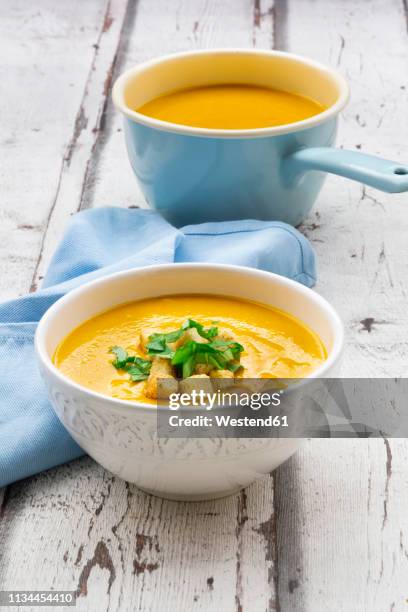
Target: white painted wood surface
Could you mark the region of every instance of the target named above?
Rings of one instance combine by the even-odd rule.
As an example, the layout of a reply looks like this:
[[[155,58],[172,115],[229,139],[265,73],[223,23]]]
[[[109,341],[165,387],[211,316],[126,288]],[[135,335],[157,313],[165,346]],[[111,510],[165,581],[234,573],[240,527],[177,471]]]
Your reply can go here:
[[[87,458],[16,484],[0,493],[0,588],[78,589],[78,610],[165,610],[240,611],[375,612],[407,610],[408,590],[408,443],[404,440],[349,441],[312,441],[273,476],[230,499],[200,504],[181,504],[153,499],[109,475]],[[308,55],[338,67],[350,81],[353,95],[340,129],[340,144],[395,158],[408,160],[408,36],[404,3],[396,0],[190,0],[121,0],[60,3],[50,1],[8,0],[0,4],[0,73],[5,95],[0,96],[1,114],[0,290],[3,300],[36,287],[70,215],[83,207],[144,205],[126,158],[120,121],[108,97],[112,76],[135,63],[168,51],[215,46],[275,46]],[[408,276],[406,195],[388,196],[337,178],[329,178],[304,232],[313,242],[319,258],[319,291],[335,304],[346,323],[348,339],[345,375],[405,376],[407,368],[407,332],[406,283]]]
[[[407,440],[310,441],[303,450],[278,472],[276,489],[278,522],[280,602],[283,610],[406,611],[408,595],[408,561],[406,545],[408,531]],[[335,305],[346,324],[347,346],[343,376],[406,376],[408,360],[408,314],[406,292],[408,275],[407,194],[387,195],[335,177],[329,178],[320,196],[316,211],[304,231],[314,243],[319,260],[319,283],[317,289]],[[350,82],[352,95],[339,129],[339,144],[398,160],[408,160],[408,41],[406,16],[402,2],[390,0],[329,2],[316,0],[312,3],[303,0],[290,4],[285,34],[287,47],[338,67]]]

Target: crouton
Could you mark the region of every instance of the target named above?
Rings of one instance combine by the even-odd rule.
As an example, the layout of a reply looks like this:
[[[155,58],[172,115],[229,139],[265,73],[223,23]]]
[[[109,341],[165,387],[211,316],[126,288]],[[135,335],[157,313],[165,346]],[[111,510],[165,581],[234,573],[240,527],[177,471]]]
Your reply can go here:
[[[231,387],[234,383],[234,374],[229,370],[217,370],[215,369],[210,371],[210,377],[212,381],[213,387],[217,390],[223,390]]]
[[[230,330],[225,328],[221,327],[218,326],[218,334],[216,338],[216,340],[235,341],[235,339],[232,334]]]
[[[185,331],[185,333],[186,341],[191,340],[200,343],[206,343],[209,341],[208,340],[202,337],[199,333],[196,328],[190,328]]]
[[[181,393],[191,394],[192,391],[200,392],[201,390],[207,393],[212,394],[214,390],[213,389],[209,376],[204,374],[200,374],[198,375],[193,375],[184,379],[180,381],[179,385],[179,389]]]
[[[178,390],[178,382],[173,374],[173,369],[169,360],[155,356],[152,361],[152,365],[149,376],[146,382],[145,389],[145,395],[150,398],[155,399],[167,399],[172,393],[176,393]]]
[[[194,370],[196,375],[200,375],[204,374],[209,375],[212,368],[212,365],[201,363],[203,364],[198,364],[195,366],[195,370]]]
[[[234,378],[234,374],[230,370],[214,369],[212,371],[211,369],[210,377],[213,378],[228,379],[232,379]]]
[[[183,333],[179,339],[172,343],[168,343],[168,345],[174,352],[178,348],[182,346],[189,341],[194,341],[198,343],[207,343],[208,341],[199,334],[196,328],[189,328]]]

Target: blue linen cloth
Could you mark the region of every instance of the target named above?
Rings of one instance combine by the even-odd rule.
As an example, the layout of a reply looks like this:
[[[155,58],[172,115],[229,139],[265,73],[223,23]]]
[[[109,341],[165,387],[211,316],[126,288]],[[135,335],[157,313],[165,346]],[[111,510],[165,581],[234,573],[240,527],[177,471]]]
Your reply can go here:
[[[70,437],[53,412],[37,367],[33,341],[37,323],[48,307],[67,292],[85,282],[117,271],[155,264],[174,262],[213,262],[245,265],[277,273],[311,286],[315,283],[315,259],[311,245],[296,229],[283,223],[251,220],[204,224],[175,229],[154,211],[144,210],[131,210],[110,207],[85,211],[74,216],[53,258],[39,291],[0,305],[0,487],[83,455],[82,450]]]

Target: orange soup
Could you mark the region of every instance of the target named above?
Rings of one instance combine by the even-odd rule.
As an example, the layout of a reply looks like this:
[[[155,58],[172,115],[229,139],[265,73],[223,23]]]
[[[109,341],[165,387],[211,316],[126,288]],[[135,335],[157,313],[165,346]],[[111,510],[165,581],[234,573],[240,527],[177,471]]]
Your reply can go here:
[[[193,379],[201,383],[215,379],[257,378],[300,378],[310,375],[326,358],[326,350],[320,338],[300,321],[285,312],[256,303],[229,297],[206,295],[177,295],[148,299],[122,305],[92,318],[71,332],[59,345],[54,356],[54,362],[61,372],[81,385],[111,397],[142,402],[153,402],[166,397],[178,385],[177,380]],[[164,389],[157,387],[158,378],[168,381]]]
[[[135,109],[140,113],[163,121],[195,127],[213,129],[249,129],[273,127],[298,122],[313,116],[326,109],[320,103],[304,96],[266,87],[238,84],[221,84],[180,90],[158,97]]]

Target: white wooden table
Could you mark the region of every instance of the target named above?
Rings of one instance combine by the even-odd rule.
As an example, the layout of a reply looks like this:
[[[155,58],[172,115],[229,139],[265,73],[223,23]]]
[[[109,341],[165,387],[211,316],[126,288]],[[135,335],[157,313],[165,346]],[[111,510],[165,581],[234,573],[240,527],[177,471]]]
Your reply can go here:
[[[105,472],[88,457],[13,485],[0,492],[0,589],[78,589],[77,610],[248,612],[279,610],[286,612],[407,612],[408,604],[408,441],[396,440],[313,440],[275,473],[232,498],[198,504],[174,503],[150,497]],[[103,205],[145,206],[126,158],[120,119],[109,98],[112,79],[129,65],[166,52],[211,46],[274,47],[301,53],[338,67],[351,83],[352,99],[341,121],[339,144],[408,161],[408,0],[96,0],[60,2],[53,0],[3,0],[0,5],[0,144],[1,148],[0,249],[0,292],[4,300],[36,289],[69,217],[80,209]],[[328,178],[310,220],[301,228],[315,246],[319,262],[318,290],[336,306],[345,322],[348,337],[344,375],[404,376],[408,368],[408,334],[408,196],[389,196],[338,178]]]

